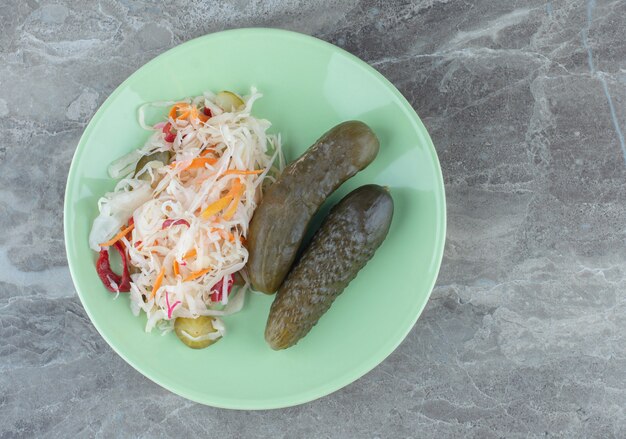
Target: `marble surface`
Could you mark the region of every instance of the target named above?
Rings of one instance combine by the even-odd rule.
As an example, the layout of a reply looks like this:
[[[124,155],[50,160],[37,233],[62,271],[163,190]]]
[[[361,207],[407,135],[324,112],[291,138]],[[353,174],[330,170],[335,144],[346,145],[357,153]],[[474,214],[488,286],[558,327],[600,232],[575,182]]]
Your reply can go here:
[[[211,1],[200,7],[190,0],[174,2],[0,0],[0,225],[5,233],[0,234],[0,438],[63,437],[281,437],[336,438],[551,437],[626,438],[626,145],[626,2],[489,0],[351,1]],[[321,400],[293,408],[263,412],[226,411],[198,405],[167,392],[138,374],[112,351],[89,322],[72,286],[64,253],[62,211],[65,178],[77,141],[94,111],[122,80],[155,55],[191,38],[231,27],[276,26],[314,35],[349,50],[381,71],[406,95],[430,131],[441,161],[448,199],[448,239],[440,277],[426,310],[406,340],[385,362],[357,382]]]

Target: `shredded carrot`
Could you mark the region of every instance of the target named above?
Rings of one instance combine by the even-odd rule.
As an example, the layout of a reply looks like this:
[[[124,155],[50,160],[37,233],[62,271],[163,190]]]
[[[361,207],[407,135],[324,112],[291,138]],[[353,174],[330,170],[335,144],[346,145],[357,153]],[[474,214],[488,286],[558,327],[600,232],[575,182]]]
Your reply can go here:
[[[165,267],[161,267],[161,269],[155,281],[150,297],[150,299],[154,298],[155,295],[158,290],[161,286],[165,271]]]
[[[207,268],[202,270],[191,273],[186,277],[183,280],[183,282],[194,280],[204,275],[209,272],[212,268]]]
[[[177,103],[172,106],[169,112],[168,116],[173,119],[178,120],[184,120],[188,118],[190,114],[190,108],[193,108],[189,104],[181,102],[182,103]],[[178,113],[180,110],[181,114],[179,116]]]
[[[197,252],[195,248],[186,253],[183,257],[184,260],[188,259],[197,255]]]
[[[264,172],[264,170],[243,170],[231,169],[233,170],[228,170],[226,171],[222,174],[223,176],[228,175],[256,175],[260,174]]]
[[[176,277],[180,275],[180,270],[179,265],[177,260],[175,259],[173,263],[173,271]]]
[[[217,159],[210,157],[198,157],[190,161],[188,165],[180,169],[181,170],[197,169],[202,168],[207,164],[212,165],[217,163]],[[179,165],[180,161],[173,161],[169,166],[171,169],[175,169]]]
[[[191,106],[190,114],[190,118],[198,119],[199,114],[197,108],[195,106]]]
[[[218,213],[227,207],[233,198],[233,195],[229,193],[215,202],[209,205],[201,214],[201,218],[207,219],[214,215]]]
[[[200,113],[196,107],[192,105],[185,103],[175,103],[171,108],[168,115],[171,119],[177,120],[196,119],[205,122],[210,118],[203,113]]]
[[[230,205],[222,217],[226,220],[230,220],[235,214],[243,194],[245,188],[241,183],[239,179],[236,179],[230,192],[234,192],[234,197]]]
[[[184,167],[185,170],[194,169],[204,168],[206,164],[212,165],[216,163],[217,159],[209,157],[199,157],[192,160],[190,165],[188,165],[185,169]]]
[[[226,195],[210,205],[200,214],[203,219],[207,219],[223,210],[224,209],[229,206],[234,197],[240,197],[243,192],[244,188],[239,179],[235,179],[233,183],[232,187]]]
[[[111,239],[103,243],[99,244],[101,248],[102,247],[107,247],[113,245],[123,237],[125,236],[134,229],[134,223],[133,223],[121,231],[117,234]]]
[[[212,230],[210,231],[218,233],[223,239],[227,239],[231,242],[235,242],[235,236],[233,233],[220,228],[214,228],[216,227],[210,229]]]
[[[233,181],[230,191],[229,189],[229,194],[233,195],[231,196],[236,196],[236,195],[241,193],[242,194],[244,190],[244,186],[239,178],[238,178]]]
[[[204,123],[209,119],[209,116],[205,115],[203,110],[201,111],[200,111],[196,108],[198,107],[192,106],[191,111],[190,118],[192,118],[200,121]]]

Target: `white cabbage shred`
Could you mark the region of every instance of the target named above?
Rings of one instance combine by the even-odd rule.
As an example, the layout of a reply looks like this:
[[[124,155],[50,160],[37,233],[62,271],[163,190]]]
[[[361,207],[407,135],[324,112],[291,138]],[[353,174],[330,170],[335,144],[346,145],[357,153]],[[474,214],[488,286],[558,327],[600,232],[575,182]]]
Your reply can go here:
[[[279,136],[267,134],[271,122],[251,116],[253,104],[262,95],[252,88],[249,96],[242,97],[245,104],[238,111],[226,112],[215,103],[215,95],[209,91],[198,97],[172,102],[159,102],[152,105],[169,107],[179,103],[179,117],[168,117],[167,121],[151,126],[147,125],[144,117],[145,105],[139,109],[139,124],[154,131],[143,147],[113,162],[108,168],[111,178],[121,178],[114,191],[101,198],[98,203],[100,215],[94,220],[88,243],[94,251],[100,251],[100,245],[113,237],[133,219],[134,227],[129,235],[120,239],[128,251],[132,279],[130,293],[131,310],[136,316],[145,311],[147,317],[146,332],[156,327],[165,332],[171,330],[176,317],[226,316],[242,309],[249,284],[244,270],[249,254],[244,244],[252,215],[262,195],[262,183],[264,179],[274,180],[284,166]],[[237,272],[243,277],[246,285],[234,289],[230,296],[226,295],[227,282],[223,282],[222,299],[216,303],[211,300],[212,288],[220,281]],[[171,163],[149,162],[138,175],[134,175],[136,164],[142,157],[160,151],[172,151]],[[228,205],[215,214],[205,217],[201,214],[229,196]],[[168,143],[162,130],[165,123],[170,123],[176,138]],[[216,320],[216,338],[224,334],[225,326]],[[152,295],[153,288],[161,271],[163,273],[161,287]],[[204,107],[211,110],[212,116],[205,121],[201,121]],[[166,220],[185,220],[179,224],[163,228]],[[181,114],[193,108],[197,110],[187,117]]]

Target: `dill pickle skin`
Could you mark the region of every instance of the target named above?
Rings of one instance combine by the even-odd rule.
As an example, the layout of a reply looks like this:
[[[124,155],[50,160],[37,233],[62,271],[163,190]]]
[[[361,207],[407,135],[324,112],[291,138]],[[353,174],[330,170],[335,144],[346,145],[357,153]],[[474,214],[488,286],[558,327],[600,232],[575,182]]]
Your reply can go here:
[[[311,330],[336,299],[372,257],[385,238],[391,225],[394,207],[392,197],[386,189],[376,185],[365,185],[348,194],[333,208],[299,261],[289,274],[279,290],[271,307],[265,331],[265,339],[272,349],[279,350],[293,346]]]
[[[134,174],[136,176],[149,162],[154,161],[159,161],[165,165],[169,163],[171,159],[172,155],[172,151],[158,151],[151,154],[141,157],[137,163]],[[151,181],[150,175],[146,172],[138,178],[145,181]]]
[[[307,228],[312,218],[329,195],[344,182],[371,163],[377,155],[379,148],[378,138],[365,123],[358,121],[347,121],[336,126],[326,133],[299,158],[286,167],[280,177],[266,192],[251,221],[248,238],[249,259],[247,264],[252,285],[255,290],[270,294],[274,293],[282,283],[293,263]]]

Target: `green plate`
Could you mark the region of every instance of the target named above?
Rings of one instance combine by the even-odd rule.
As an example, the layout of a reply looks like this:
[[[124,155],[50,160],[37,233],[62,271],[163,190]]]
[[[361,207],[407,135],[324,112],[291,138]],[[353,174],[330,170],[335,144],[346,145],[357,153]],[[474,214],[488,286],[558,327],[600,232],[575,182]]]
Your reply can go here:
[[[445,198],[440,166],[428,133],[409,103],[389,81],[358,58],[330,44],[305,35],[274,29],[239,29],[212,34],[187,42],[161,55],[138,70],[113,92],[94,116],[80,140],[69,171],[64,208],[64,232],[70,271],[83,306],[98,331],[116,352],[142,374],[167,389],[189,399],[212,406],[241,409],[269,409],[300,404],[328,394],[356,380],[384,360],[411,330],[427,301],[439,270],[445,239]],[[372,259],[309,334],[295,347],[279,352],[272,351],[264,341],[264,327],[273,296],[251,294],[242,312],[224,319],[229,333],[218,344],[203,350],[191,350],[178,341],[174,334],[144,333],[145,317],[133,317],[128,298],[123,294],[117,299],[102,286],[94,267],[97,255],[88,248],[88,235],[97,211],[97,199],[116,184],[106,173],[107,165],[114,159],[142,145],[149,135],[137,125],[137,109],[142,103],[201,94],[205,90],[232,90],[245,94],[253,84],[265,95],[255,106],[255,115],[271,120],[274,131],[281,133],[288,161],[297,157],[323,133],[339,122],[356,118],[368,123],[380,138],[381,150],[373,164],[343,185],[329,200],[330,204],[361,184],[372,183],[389,186],[395,202],[394,219],[388,237]]]

